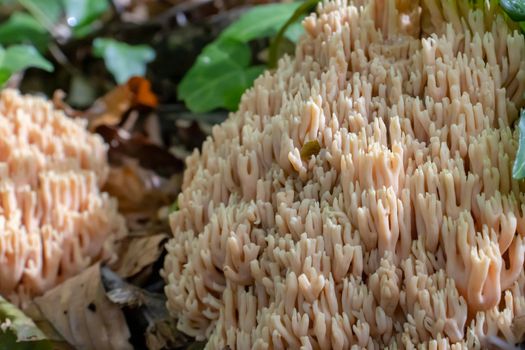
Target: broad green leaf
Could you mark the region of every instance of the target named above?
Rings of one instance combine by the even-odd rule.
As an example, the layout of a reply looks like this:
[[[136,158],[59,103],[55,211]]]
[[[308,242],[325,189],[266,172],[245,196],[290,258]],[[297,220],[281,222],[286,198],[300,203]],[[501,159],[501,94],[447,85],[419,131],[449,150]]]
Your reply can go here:
[[[274,68],[277,64],[279,48],[282,42],[286,32],[290,26],[295,23],[305,15],[311,11],[318,4],[320,0],[305,0],[300,6],[296,8],[295,12],[288,18],[272,41],[269,50],[269,60],[268,64],[270,68]]]
[[[8,80],[11,76],[11,72],[8,70],[4,68],[0,68],[0,87],[8,81]]]
[[[88,24],[96,19],[109,9],[109,4],[107,0],[63,0],[65,9],[67,23],[72,27],[80,27],[84,26]]]
[[[53,349],[51,342],[47,339],[40,329],[36,326],[34,322],[21,311],[13,305],[0,296],[0,323],[3,325],[0,328],[0,350],[28,350],[32,349],[37,350],[49,350]]]
[[[523,0],[500,0],[500,5],[503,9],[513,21],[519,22],[520,21],[525,21],[525,1]]]
[[[232,110],[237,108],[240,98],[245,89],[249,87],[257,76],[263,71],[264,67],[248,67],[251,57],[250,48],[242,42],[232,39],[222,39],[207,46],[199,56],[196,62],[180,83],[178,90],[179,98],[184,100],[188,108],[195,113],[199,113],[222,107]]]
[[[24,70],[31,67],[42,69],[49,72],[53,71],[53,65],[42,56],[33,46],[27,45],[14,45],[0,51],[0,69],[4,69],[10,72],[11,74],[17,72]]]
[[[19,4],[26,8],[29,13],[43,26],[49,31],[51,32],[59,20],[63,12],[61,0],[17,0]]]
[[[519,132],[519,144],[518,149],[513,166],[512,174],[513,178],[519,180],[525,178],[525,109],[522,109],[518,126]]]
[[[178,89],[179,97],[193,113],[206,112],[221,107],[231,110],[236,110],[242,94],[247,88],[251,86],[255,78],[265,69],[261,66],[249,67],[251,59],[250,49],[247,44],[251,40],[272,36],[287,22],[292,14],[302,6],[300,2],[260,5],[255,7],[248,11],[226,29],[217,40],[207,46],[199,56],[194,65],[183,79]],[[290,37],[293,41],[300,35],[295,27],[296,32],[290,32]]]
[[[30,43],[42,50],[47,49],[47,44],[50,40],[50,36],[45,28],[32,16],[25,12],[16,12],[11,15],[7,21],[0,25],[0,44],[5,45],[9,45],[19,43]]]
[[[112,74],[117,82],[121,84],[125,82],[132,76],[144,76],[146,72],[146,65],[155,58],[155,53],[152,48],[146,45],[137,45],[133,46],[113,39],[102,38],[94,39],[93,46],[93,52],[95,56],[103,58],[107,68]]]
[[[273,4],[256,6],[241,16],[240,19],[231,24],[221,35],[219,39],[226,38],[234,39],[245,43],[257,38],[269,37],[275,34],[286,22],[294,12],[301,4],[296,2],[291,3]]]

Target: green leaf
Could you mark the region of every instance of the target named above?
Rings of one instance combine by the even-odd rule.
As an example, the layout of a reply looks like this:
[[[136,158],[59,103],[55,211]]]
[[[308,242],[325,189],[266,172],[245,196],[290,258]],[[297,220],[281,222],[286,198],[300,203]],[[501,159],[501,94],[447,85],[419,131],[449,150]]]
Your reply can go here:
[[[525,1],[521,0],[500,0],[500,5],[512,20],[517,22],[525,20]]]
[[[79,27],[84,26],[90,23],[96,19],[109,9],[109,4],[107,0],[64,0],[64,4],[66,16],[67,23],[72,27]]]
[[[29,13],[43,26],[49,31],[52,32],[54,27],[59,20],[63,12],[62,0],[17,0],[19,4],[26,8]]]
[[[256,77],[264,70],[263,66],[249,67],[251,59],[251,53],[247,43],[252,40],[274,35],[287,21],[294,12],[302,6],[300,2],[260,5],[248,11],[226,29],[217,40],[207,46],[199,56],[195,63],[182,80],[178,88],[179,98],[183,100],[188,108],[195,113],[201,113],[222,107],[232,110],[236,110],[242,94],[247,88],[251,86]],[[300,35],[295,27],[296,32],[290,32],[290,39],[295,39]]]
[[[228,38],[237,40],[244,43],[254,39],[268,37],[274,35],[284,24],[301,4],[296,2],[288,3],[261,5],[255,7],[248,11],[232,24],[220,35],[219,39]]]
[[[47,339],[40,329],[36,326],[34,322],[21,311],[13,305],[0,296],[0,322],[2,326],[0,329],[0,350],[28,350],[32,349],[37,350],[52,350],[53,348],[51,342]]]
[[[519,144],[518,149],[515,160],[513,165],[512,174],[513,178],[519,180],[525,178],[525,109],[521,110],[520,118],[518,126],[519,132]]]
[[[53,65],[42,56],[33,46],[27,45],[13,45],[6,49],[0,48],[0,68],[8,71],[12,74],[26,69],[32,67],[42,69],[49,72],[53,71]]]
[[[270,45],[269,52],[269,60],[268,64],[271,69],[277,66],[279,48],[282,42],[288,27],[295,23],[314,8],[320,0],[307,0],[302,3],[288,19],[281,28],[275,37],[272,41]]]
[[[125,82],[132,76],[144,76],[146,72],[146,65],[155,58],[155,53],[152,48],[146,45],[137,45],[133,46],[113,39],[102,38],[94,39],[93,46],[93,52],[95,56],[103,58],[107,68],[112,74],[117,82],[121,84]]]
[[[248,68],[251,57],[250,48],[242,42],[232,39],[222,39],[205,47],[194,65],[182,80],[178,88],[179,98],[184,100],[188,108],[195,113],[200,113],[223,107],[233,111],[237,108],[240,98],[245,89],[251,85],[256,76],[265,69],[261,66]]]
[[[32,16],[25,12],[16,12],[11,15],[7,21],[0,25],[0,44],[9,45],[19,43],[31,43],[41,50],[45,50],[50,39],[50,36],[45,28]]]
[[[11,75],[11,73],[9,70],[2,68],[0,68],[0,87],[7,82]]]

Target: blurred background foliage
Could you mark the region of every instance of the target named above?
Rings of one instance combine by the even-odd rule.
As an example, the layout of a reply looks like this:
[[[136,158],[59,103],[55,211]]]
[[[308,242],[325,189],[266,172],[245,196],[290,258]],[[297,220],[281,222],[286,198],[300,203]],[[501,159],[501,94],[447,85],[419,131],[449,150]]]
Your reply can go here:
[[[222,109],[220,113],[207,116],[219,120],[224,118],[224,110],[235,110],[241,94],[263,70],[267,64],[268,48],[271,41],[303,1],[231,0],[0,0],[0,84],[18,88],[25,92],[41,93],[51,97],[56,90],[67,91],[66,102],[73,107],[83,109],[90,107],[96,99],[109,91],[117,84],[122,84],[134,76],[143,76],[148,79],[159,98],[161,110],[172,116],[176,111],[202,113]],[[299,21],[305,14],[301,14],[286,31],[279,44],[280,53],[291,52],[302,31]],[[193,113],[182,113],[188,118]]]

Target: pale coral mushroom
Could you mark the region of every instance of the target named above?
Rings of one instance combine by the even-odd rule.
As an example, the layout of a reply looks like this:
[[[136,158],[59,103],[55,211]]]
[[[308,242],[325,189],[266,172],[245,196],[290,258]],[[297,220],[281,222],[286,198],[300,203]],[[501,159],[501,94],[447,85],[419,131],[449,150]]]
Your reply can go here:
[[[118,214],[116,200],[100,191],[109,171],[107,160],[107,149],[101,137],[89,133],[84,122],[66,117],[62,112],[55,110],[51,103],[41,98],[21,95],[13,90],[6,89],[0,92],[0,266],[0,294],[19,304],[24,304],[31,298],[41,294],[99,260],[110,261],[116,259],[115,243],[127,233],[123,218]]]
[[[305,35],[297,46],[294,58],[284,57],[274,72],[263,73],[243,96],[238,111],[213,129],[212,136],[187,161],[183,190],[178,199],[180,209],[170,217],[174,238],[169,242],[164,271],[169,309],[178,321],[178,329],[207,342],[209,349],[282,349],[479,348],[485,336],[499,336],[513,343],[522,341],[525,331],[512,326],[514,317],[525,317],[525,206],[524,183],[513,180],[511,170],[517,147],[517,132],[511,128],[525,102],[525,40],[486,0],[484,8],[470,9],[467,1],[336,1],[322,3],[317,12],[304,20]],[[309,141],[318,141],[321,150],[307,159],[301,158],[301,148]]]

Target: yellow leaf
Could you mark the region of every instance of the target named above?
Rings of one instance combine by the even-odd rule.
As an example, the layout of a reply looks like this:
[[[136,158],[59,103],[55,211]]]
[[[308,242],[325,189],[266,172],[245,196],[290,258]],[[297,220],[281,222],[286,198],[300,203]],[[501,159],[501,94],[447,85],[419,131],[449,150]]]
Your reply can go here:
[[[300,153],[302,159],[308,159],[312,156],[313,156],[317,155],[320,151],[321,148],[319,142],[316,140],[306,142],[303,146]]]

